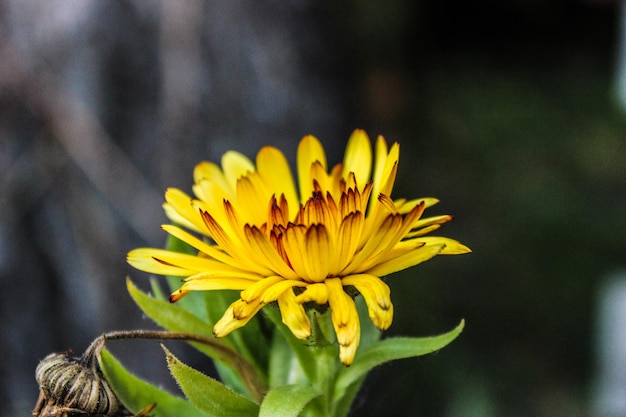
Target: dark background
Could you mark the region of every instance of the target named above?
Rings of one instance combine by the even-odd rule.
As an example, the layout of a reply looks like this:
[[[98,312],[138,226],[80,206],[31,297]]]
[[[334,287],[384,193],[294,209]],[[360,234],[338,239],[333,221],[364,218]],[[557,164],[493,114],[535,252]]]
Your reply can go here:
[[[163,246],[166,237],[158,226],[167,220],[160,209],[164,188],[174,186],[190,191],[193,165],[202,160],[218,161],[224,151],[235,148],[252,157],[265,143],[280,147],[292,161],[302,135],[315,134],[327,147],[331,164],[339,161],[349,134],[356,127],[401,143],[401,165],[394,197],[437,196],[441,201],[429,214],[453,214],[456,218],[440,231],[471,246],[473,255],[439,258],[389,278],[397,314],[389,333],[417,336],[446,332],[465,317],[467,327],[459,339],[437,354],[383,366],[372,372],[356,405],[355,416],[608,416],[609,401],[603,401],[597,325],[600,289],[624,266],[626,251],[626,119],[619,99],[620,3],[593,1],[447,1],[425,0],[306,1],[69,1],[1,0],[0,5],[0,374],[0,416],[29,415],[38,394],[33,369],[46,354],[71,348],[80,353],[94,337],[106,330],[150,327],[125,291],[125,275],[146,288],[147,276],[126,266],[125,253],[138,246]],[[171,387],[159,346],[131,341],[113,347],[128,365],[147,378]],[[192,361],[200,361],[189,348],[175,346]]]

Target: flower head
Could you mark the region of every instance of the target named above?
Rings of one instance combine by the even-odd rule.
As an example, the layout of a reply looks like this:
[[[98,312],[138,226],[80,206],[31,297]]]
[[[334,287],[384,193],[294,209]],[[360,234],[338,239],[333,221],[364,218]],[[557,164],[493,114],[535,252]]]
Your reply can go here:
[[[277,301],[284,322],[297,338],[306,339],[311,335],[311,327],[304,303],[328,305],[340,350],[340,361],[348,365],[353,361],[359,344],[360,324],[355,304],[350,294],[360,293],[367,305],[370,319],[382,331],[392,324],[393,310],[389,288],[380,277],[418,264],[440,254],[459,254],[469,252],[467,247],[449,238],[424,236],[452,218],[446,215],[422,218],[423,211],[438,201],[432,198],[391,200],[391,194],[398,168],[399,146],[396,142],[389,149],[383,137],[377,138],[374,155],[365,131],[356,130],[349,139],[343,162],[328,170],[324,148],[314,136],[305,136],[300,143],[297,154],[298,187],[285,157],[277,148],[267,146],[260,150],[254,163],[242,154],[232,151],[223,155],[221,167],[204,161],[195,167],[194,199],[178,189],[167,189],[164,209],[175,225],[163,225],[164,231],[196,248],[197,256],[159,249],[141,248],[129,252],[128,263],[141,270],[159,274],[185,277],[182,286],[169,297],[173,303],[193,290],[241,290],[240,299],[232,303],[213,329],[215,336],[221,337],[244,325],[266,304]]]

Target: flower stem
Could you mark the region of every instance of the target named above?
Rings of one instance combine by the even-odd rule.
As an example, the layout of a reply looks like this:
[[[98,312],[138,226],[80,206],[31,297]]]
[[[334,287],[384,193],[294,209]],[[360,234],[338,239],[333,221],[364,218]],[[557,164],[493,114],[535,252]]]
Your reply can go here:
[[[310,381],[322,394],[319,398],[310,403],[309,407],[304,410],[303,416],[310,417],[333,417],[334,413],[333,398],[333,390],[336,371],[338,364],[336,343],[329,339],[328,335],[333,335],[330,317],[330,312],[320,313],[314,311],[311,318],[312,338],[311,348],[315,352],[316,366],[315,381]]]
[[[250,394],[255,401],[260,402],[268,389],[256,370],[248,360],[231,348],[213,338],[197,334],[177,332],[148,330],[123,330],[121,331],[113,331],[105,333],[97,338],[90,344],[81,358],[83,363],[95,365],[95,362],[106,342],[110,340],[135,339],[178,340],[201,343],[210,346],[214,349],[222,353],[225,358],[229,358],[230,363],[242,377]]]

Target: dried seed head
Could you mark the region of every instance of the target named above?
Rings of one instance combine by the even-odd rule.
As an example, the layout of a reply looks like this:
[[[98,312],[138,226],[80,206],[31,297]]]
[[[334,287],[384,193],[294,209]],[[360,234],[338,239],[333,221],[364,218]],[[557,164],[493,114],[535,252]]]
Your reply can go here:
[[[70,352],[50,354],[40,362],[35,371],[35,376],[40,388],[39,397],[32,414],[37,417],[151,417],[147,414],[155,407],[155,403],[148,405],[134,415],[118,400],[99,368],[98,359],[107,340],[138,339],[188,340],[206,344],[236,357],[241,368],[250,379],[245,381],[249,384],[250,391],[261,398],[266,390],[247,361],[236,353],[213,339],[195,334],[147,330],[129,330],[127,331],[114,331],[103,334],[92,342],[81,357],[73,357]]]
[[[94,361],[74,357],[67,353],[55,353],[49,355],[40,362],[36,369],[35,376],[40,388],[40,398],[33,412],[34,416],[62,416],[71,413],[79,413],[86,415],[116,416],[123,408],[107,382],[97,367]]]

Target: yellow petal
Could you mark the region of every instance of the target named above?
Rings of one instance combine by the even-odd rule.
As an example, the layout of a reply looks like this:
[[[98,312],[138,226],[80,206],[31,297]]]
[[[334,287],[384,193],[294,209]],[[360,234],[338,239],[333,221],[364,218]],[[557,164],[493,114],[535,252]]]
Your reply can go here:
[[[151,248],[138,248],[131,251],[127,254],[127,262],[135,268],[145,272],[171,276],[188,276],[197,273],[200,269],[195,269],[199,264],[195,261],[199,258],[193,255],[172,252],[163,249]],[[173,263],[158,260],[171,255],[175,255],[179,258]]]
[[[361,238],[361,245],[366,240],[363,247],[355,255],[351,262],[342,272],[343,275],[350,275],[358,271],[365,271],[363,266],[365,262],[372,263],[377,261],[376,257],[386,251],[389,246],[394,244],[398,241],[390,241],[402,225],[402,215],[397,215],[388,215],[379,227],[374,230],[372,235],[366,235],[364,232]]]
[[[234,189],[229,184],[221,169],[216,164],[208,162],[202,162],[197,164],[194,170],[194,193],[201,200],[209,202],[213,201],[220,202],[223,198],[232,199],[235,197]]]
[[[380,193],[388,195],[391,195],[397,172],[399,157],[399,145],[396,141],[391,147],[386,157],[385,163],[380,180],[380,187],[377,191],[377,194]]]
[[[237,211],[243,220],[241,223],[245,224],[260,225],[266,221],[267,213],[267,205],[272,195],[272,193],[266,189],[257,173],[253,173],[245,177],[241,177],[237,182],[237,202],[238,200]],[[240,228],[239,224],[237,227]]]
[[[436,245],[441,244],[445,245],[443,249],[440,253],[442,255],[455,255],[460,254],[471,253],[471,249],[457,241],[449,238],[432,236],[430,237],[419,237],[418,240],[423,242],[427,245]]]
[[[375,150],[374,169],[372,175],[372,180],[374,184],[377,184],[376,189],[377,191],[380,187],[379,184],[381,184],[387,159],[388,153],[388,149],[387,144],[383,136],[378,135],[375,146]]]
[[[175,302],[179,300],[191,291],[227,290],[244,290],[256,282],[256,281],[228,276],[219,278],[212,277],[205,273],[204,273],[189,277],[181,287],[170,295],[170,302]]]
[[[338,252],[335,256],[335,264],[333,265],[332,270],[338,272],[344,269],[352,260],[360,241],[364,223],[364,217],[362,212],[354,212],[347,215],[343,220],[339,229],[337,244],[337,248]]]
[[[328,289],[324,283],[316,283],[307,285],[304,291],[296,296],[296,301],[301,304],[308,302],[315,302],[318,304],[323,305],[328,302]]]
[[[401,241],[409,231],[411,229],[411,225],[416,223],[416,222],[424,211],[424,204],[422,203],[414,207],[402,220],[402,224],[394,230],[393,226],[389,231],[386,239],[380,243],[377,251],[371,254],[369,258],[361,264],[360,270],[364,271],[376,264],[386,257],[387,253],[398,247],[397,243]],[[394,217],[402,215],[396,214]]]
[[[395,172],[397,169],[397,164],[399,157],[399,145],[396,143],[393,144],[390,150],[388,150],[387,144],[383,137],[378,136],[375,147],[376,148],[375,157],[374,170],[372,179],[373,181],[373,190],[372,192],[373,198],[370,202],[369,210],[374,212],[374,207],[377,196],[381,193],[391,196],[391,191],[395,178]]]
[[[209,257],[236,268],[242,265],[239,263],[226,253],[225,253],[217,246],[211,245],[176,226],[172,225],[162,225],[162,229],[164,230],[174,237],[188,244]]]
[[[262,232],[256,227],[252,227],[245,225],[244,230],[247,240],[247,247],[246,253],[258,263],[268,268],[278,275],[282,276],[287,279],[297,279],[298,275],[287,265],[275,246],[271,242],[268,236]]]
[[[179,189],[173,188],[167,188],[165,195],[166,202],[163,205],[164,210],[166,215],[172,222],[180,224],[192,230],[203,233],[207,233],[207,230],[201,219],[198,215],[198,211],[192,202],[194,200],[188,195]]]
[[[275,148],[267,146],[261,149],[256,158],[257,170],[267,186],[271,190],[275,196],[279,196],[283,194],[291,207],[297,207],[299,203],[296,187],[289,164],[283,153]]]
[[[303,137],[298,147],[297,154],[297,165],[300,196],[300,201],[303,203],[309,198],[313,190],[313,182],[311,176],[311,167],[316,161],[320,163],[323,169],[327,170],[326,154],[321,144],[318,139],[311,135]]]
[[[301,197],[302,201],[306,197],[311,198],[315,191],[321,191],[322,195],[329,191],[333,192],[334,185],[335,183],[332,179],[328,174],[325,167],[317,160],[310,165],[309,180],[312,186],[312,189],[307,196],[303,195]]]
[[[425,235],[440,228],[441,225],[437,224],[433,224],[433,225],[428,226],[417,229],[410,232],[405,235],[405,239],[408,239],[417,237]]]
[[[266,290],[277,283],[284,281],[284,278],[279,276],[271,276],[258,281],[243,291],[242,291],[240,295],[241,299],[247,302],[252,302],[256,300],[260,300]]]
[[[331,318],[340,348],[340,361],[345,365],[351,365],[359,345],[360,340],[360,325],[355,303],[350,296],[344,292],[340,278],[331,278],[324,281],[328,288],[329,304],[331,311]]]
[[[228,185],[231,190],[235,190],[237,181],[240,177],[244,176],[250,172],[254,172],[255,170],[254,164],[244,155],[235,151],[227,151],[222,157],[221,161],[225,178]]]
[[[289,212],[289,206],[287,201],[283,194],[278,201],[275,196],[271,197],[269,206],[268,211],[268,225],[278,225],[286,227],[290,221]]]
[[[305,234],[306,230],[306,226],[290,225],[284,232],[282,241],[285,252],[291,266],[291,267],[298,276],[305,280],[310,281],[307,269],[307,263],[310,261],[307,259]]]
[[[420,241],[416,239],[408,239],[399,242],[389,251],[382,256],[377,259],[377,263],[380,264],[399,257],[415,250],[425,245],[425,243]]]
[[[369,316],[375,326],[381,330],[385,330],[389,328],[393,319],[393,305],[391,301],[389,287],[379,278],[375,276],[366,274],[359,274],[346,277],[342,279],[343,285],[351,285],[355,287],[364,298],[368,307]]]
[[[445,245],[439,244],[437,245],[425,245],[413,251],[393,259],[386,261],[374,266],[366,271],[366,273],[377,276],[385,276],[394,272],[400,271],[428,260],[440,253]]]
[[[261,308],[261,304],[256,305],[249,315],[245,318],[241,319],[236,317],[235,313],[235,309],[242,300],[238,300],[231,304],[222,317],[213,327],[213,332],[216,337],[224,337],[236,329],[245,326]]]
[[[372,152],[370,140],[365,131],[358,129],[353,132],[348,141],[344,157],[342,178],[347,178],[350,172],[354,173],[357,184],[362,187],[369,181],[372,168]]]
[[[288,327],[297,338],[302,339],[308,338],[311,334],[311,328],[309,319],[303,306],[297,301],[293,291],[289,290],[283,293],[278,299],[279,306],[283,323]]]
[[[261,296],[261,302],[265,304],[275,301],[280,298],[283,294],[291,292],[293,294],[292,288],[298,286],[303,287],[307,284],[302,281],[296,280],[284,280],[277,283],[268,288]]]
[[[232,304],[233,308],[233,317],[238,320],[245,320],[250,318],[256,314],[264,304],[260,299],[256,299],[251,302],[241,299]]]
[[[306,247],[305,268],[307,272],[309,282],[322,282],[328,275],[331,269],[329,269],[335,255],[333,245],[325,226],[322,224],[318,224],[309,227],[305,235],[306,243]]]
[[[242,231],[236,234],[233,230],[229,228],[230,234],[224,230],[220,224],[207,212],[200,212],[212,238],[217,242],[221,249],[228,253],[234,260],[238,262],[241,268],[245,268],[257,274],[266,276],[272,274],[271,270],[257,263],[253,262],[248,258],[246,257],[247,253],[245,250],[242,250],[241,242],[234,242],[233,239],[240,239],[239,234],[244,232]],[[230,207],[229,203],[225,201],[225,205]],[[235,223],[236,219],[231,221]]]
[[[155,274],[175,276],[187,276],[195,274],[199,272],[203,272],[212,276],[231,276],[255,281],[259,279],[259,275],[252,273],[212,259],[163,249],[147,248],[139,248],[128,253],[128,263],[138,269]]]
[[[433,225],[439,225],[447,222],[452,220],[452,216],[448,215],[439,215],[441,216],[436,216],[425,218],[420,219],[412,225],[412,229],[417,229],[422,228]]]
[[[423,198],[415,199],[411,200],[401,199],[394,200],[394,203],[398,212],[404,214],[408,213],[410,211],[416,206],[423,203],[426,209],[431,207],[439,203],[438,199],[430,197],[425,197]]]
[[[321,192],[316,192],[306,203],[296,219],[297,222],[306,225],[323,224],[330,229],[335,220],[332,216],[331,210],[329,209],[328,204]]]

